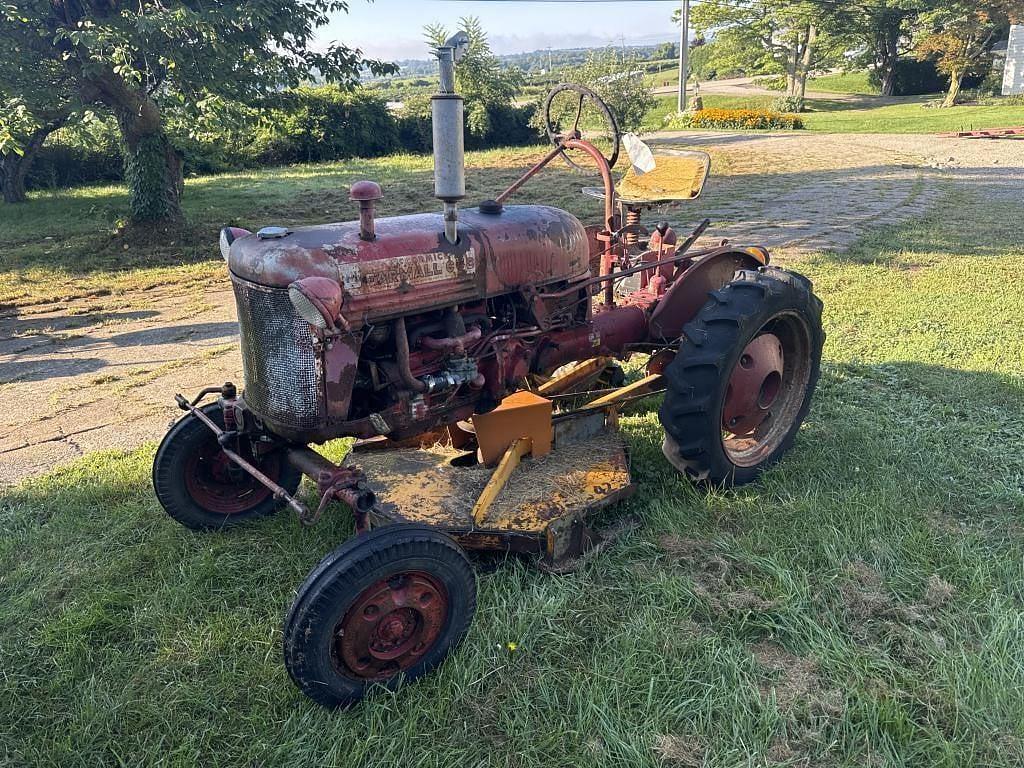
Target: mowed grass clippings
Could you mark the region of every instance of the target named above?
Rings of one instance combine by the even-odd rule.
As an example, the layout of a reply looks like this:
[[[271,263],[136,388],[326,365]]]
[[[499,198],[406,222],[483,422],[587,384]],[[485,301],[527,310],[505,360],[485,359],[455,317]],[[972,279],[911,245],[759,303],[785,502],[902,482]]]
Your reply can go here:
[[[281,663],[281,622],[297,587],[320,558],[352,533],[349,521],[337,510],[310,531],[285,514],[239,530],[197,535],[164,516],[148,485],[153,445],[128,454],[101,453],[4,493],[0,508],[0,766],[313,766],[761,766],[1017,766],[1024,761],[1024,655],[1022,604],[1024,577],[1024,381],[1022,250],[1015,228],[1024,204],[956,195],[925,219],[867,237],[849,253],[789,261],[814,279],[826,306],[827,356],[814,409],[792,453],[757,484],[731,493],[703,491],[678,478],[660,455],[661,430],[654,410],[638,409],[622,420],[640,493],[602,519],[636,516],[643,526],[566,576],[541,574],[529,561],[511,558],[480,574],[479,614],[464,645],[435,675],[393,694],[379,693],[350,712],[327,712],[310,703],[292,686]],[[319,184],[312,168],[292,184]]]

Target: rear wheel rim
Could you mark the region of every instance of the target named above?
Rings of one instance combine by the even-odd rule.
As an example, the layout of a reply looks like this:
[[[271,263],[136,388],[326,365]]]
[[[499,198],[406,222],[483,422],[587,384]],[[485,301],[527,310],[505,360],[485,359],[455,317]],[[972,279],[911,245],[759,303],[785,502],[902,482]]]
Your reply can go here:
[[[205,510],[216,514],[231,515],[249,511],[272,495],[269,489],[236,464],[223,451],[211,431],[209,436],[187,458],[184,469],[185,486],[192,500]],[[248,451],[242,450],[243,457],[254,464],[275,483],[280,473],[280,457],[270,455],[257,459]]]
[[[450,611],[447,589],[437,578],[423,571],[406,571],[396,573],[369,586],[358,595],[335,628],[333,658],[338,670],[347,676],[365,680],[383,680],[416,666],[434,646],[443,633]]]
[[[811,332],[805,320],[795,313],[783,313],[773,318],[762,327],[740,354],[731,372],[722,407],[721,424],[723,449],[732,464],[743,467],[754,467],[767,460],[784,442],[800,419],[806,399],[811,370]]]

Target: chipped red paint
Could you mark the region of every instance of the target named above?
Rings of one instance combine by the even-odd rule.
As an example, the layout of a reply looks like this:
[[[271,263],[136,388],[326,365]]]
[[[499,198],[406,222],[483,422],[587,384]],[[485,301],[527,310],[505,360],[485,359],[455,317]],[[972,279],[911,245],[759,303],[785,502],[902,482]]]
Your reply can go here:
[[[589,241],[583,226],[572,214],[547,206],[507,206],[498,214],[483,214],[474,208],[460,212],[459,242],[451,245],[444,239],[442,214],[424,214],[376,219],[376,239],[371,242],[360,239],[360,223],[349,222],[297,229],[283,238],[263,240],[254,235],[237,239],[231,246],[229,266],[234,275],[266,287],[286,287],[297,279],[313,276],[328,277],[342,284],[345,291],[343,314],[353,328],[406,315],[411,307],[420,312],[500,295],[525,285],[541,285],[588,276]]]
[[[742,269],[755,269],[767,263],[746,252],[738,249],[725,248],[696,262],[669,286],[662,299],[653,310],[650,319],[650,333],[653,340],[671,342],[682,334],[683,326],[693,318],[708,299],[709,292],[722,287],[732,279],[736,271]]]
[[[442,582],[429,573],[414,570],[389,574],[362,591],[336,626],[333,633],[335,646],[332,658],[343,675],[371,680],[386,679],[419,663],[441,637],[449,612],[449,595]]]

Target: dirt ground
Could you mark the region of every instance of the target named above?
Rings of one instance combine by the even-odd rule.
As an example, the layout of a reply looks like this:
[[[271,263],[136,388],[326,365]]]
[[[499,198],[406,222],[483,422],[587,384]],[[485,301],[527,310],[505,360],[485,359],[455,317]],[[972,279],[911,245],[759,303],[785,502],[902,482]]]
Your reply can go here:
[[[242,381],[232,297],[226,277],[200,297],[172,285],[119,298],[118,306],[89,299],[35,306],[0,315],[0,376],[5,406],[0,417],[0,484],[17,482],[97,449],[127,449],[149,440],[158,440],[178,414],[172,396],[229,380]],[[783,249],[788,253],[821,249],[844,249],[866,230],[916,218],[931,208],[950,185],[963,185],[993,197],[1021,195],[1024,188],[1024,141],[945,140],[933,136],[664,133],[650,138],[656,146],[699,147],[711,150],[717,162],[703,199],[662,215],[684,230],[706,216],[714,221],[709,239],[726,238]]]

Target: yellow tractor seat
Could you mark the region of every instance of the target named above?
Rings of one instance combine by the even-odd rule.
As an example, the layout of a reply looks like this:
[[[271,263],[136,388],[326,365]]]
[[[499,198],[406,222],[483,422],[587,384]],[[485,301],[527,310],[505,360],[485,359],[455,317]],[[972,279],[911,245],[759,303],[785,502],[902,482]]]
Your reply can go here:
[[[655,157],[655,168],[645,173],[638,173],[632,163],[616,187],[617,202],[627,205],[652,205],[696,199],[700,196],[710,172],[711,159],[709,153],[692,150],[664,150]],[[589,196],[603,198],[605,193],[599,188],[586,188],[582,191]]]

